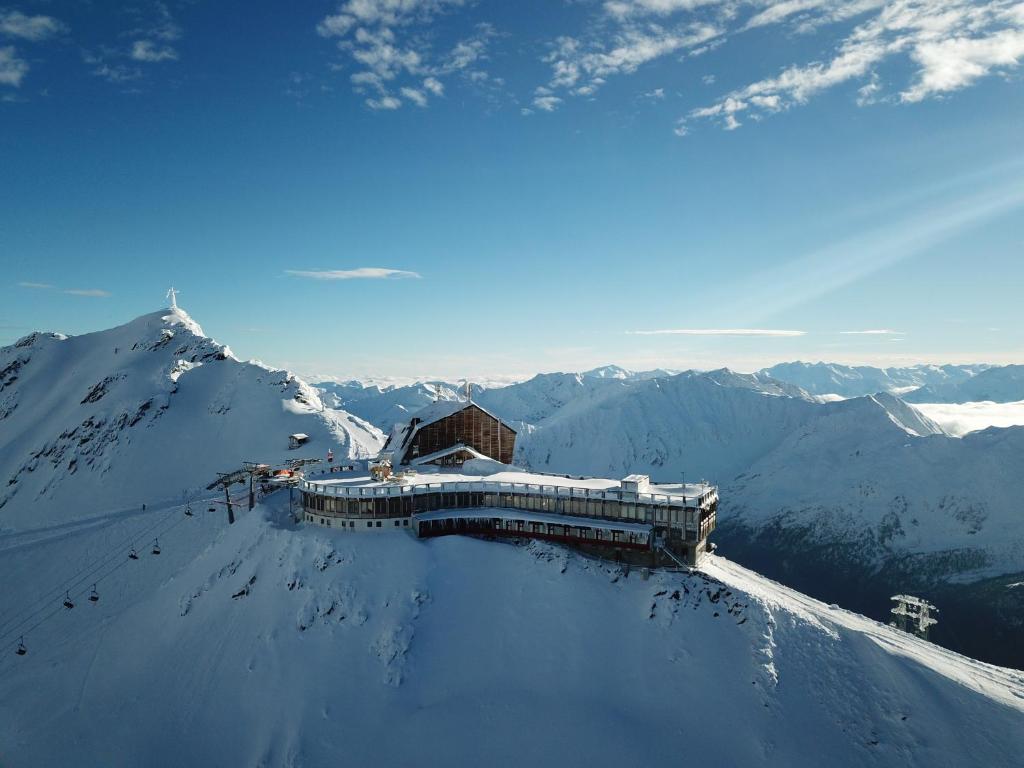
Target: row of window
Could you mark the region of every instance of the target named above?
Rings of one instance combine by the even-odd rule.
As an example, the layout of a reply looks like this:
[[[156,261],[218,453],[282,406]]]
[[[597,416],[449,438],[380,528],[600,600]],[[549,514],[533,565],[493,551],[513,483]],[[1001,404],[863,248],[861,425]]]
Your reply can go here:
[[[698,510],[588,498],[564,498],[538,495],[486,492],[439,492],[393,497],[354,499],[303,492],[303,504],[307,509],[349,517],[407,517],[416,513],[435,510],[480,507],[510,508],[559,514],[650,522],[652,513],[654,522],[696,528],[698,524]],[[706,521],[714,511],[705,511],[701,517]]]
[[[337,527],[353,529],[357,527],[357,521],[361,526],[363,521],[349,520],[339,520],[328,517],[322,517],[307,513],[305,517],[306,521],[330,527]],[[381,528],[384,521],[380,520],[368,520],[364,522],[366,528]],[[409,527],[409,518],[404,519],[394,519],[393,522],[394,527]]]
[[[492,518],[477,518],[467,519],[420,521],[421,535],[444,532],[505,531],[527,535],[555,537],[610,543],[645,545],[650,541],[648,534],[640,532],[614,530],[607,530],[602,528],[518,520],[507,520]]]

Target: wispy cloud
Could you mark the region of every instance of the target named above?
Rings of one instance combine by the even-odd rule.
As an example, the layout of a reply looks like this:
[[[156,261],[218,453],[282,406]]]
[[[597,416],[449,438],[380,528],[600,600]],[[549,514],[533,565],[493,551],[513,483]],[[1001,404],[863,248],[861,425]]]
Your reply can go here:
[[[558,93],[574,96],[590,97],[612,77],[634,73],[642,66],[657,59],[695,49],[712,41],[721,34],[721,29],[713,24],[695,21],[683,21],[671,26],[635,21],[621,6],[629,5],[636,10],[638,4],[606,3],[605,8],[619,23],[609,38],[602,34],[585,38],[564,35],[554,40],[543,59],[551,68],[551,77],[546,84],[537,88],[533,102],[534,106],[545,111],[553,111],[563,100]],[[651,5],[672,5],[672,0]],[[654,11],[639,9],[646,14]]]
[[[365,104],[374,110],[395,110],[407,102],[423,108],[428,105],[429,96],[440,96],[446,88],[442,79],[459,73],[476,83],[490,79],[480,64],[487,59],[488,46],[496,31],[487,23],[478,24],[471,35],[458,41],[448,50],[439,54],[431,48],[423,31],[437,16],[466,4],[470,0],[345,0],[334,13],[325,17],[315,26],[318,36],[336,41],[338,50],[351,58],[360,69],[349,76],[356,92],[366,94]]]
[[[627,331],[629,335],[676,335],[699,336],[727,336],[750,337],[797,337],[806,335],[807,331],[799,330],[757,329],[671,329]]]
[[[105,298],[112,295],[110,292],[99,289],[84,289],[74,288],[72,289],[66,289],[62,290],[62,293],[75,296],[99,298]]]
[[[150,40],[137,40],[133,44],[130,56],[133,60],[137,61],[149,63],[178,60],[178,54],[174,48],[168,45],[158,44]]]
[[[57,291],[63,294],[75,296],[99,298],[105,298],[113,295],[105,290],[92,288],[88,289],[80,288],[75,288],[61,289],[54,285],[46,283],[29,281],[21,281],[16,284],[20,287],[35,290]]]
[[[381,279],[417,279],[422,277],[418,272],[376,267],[363,267],[350,270],[286,270],[286,274],[298,277],[319,280]]]
[[[795,17],[798,31],[814,32],[818,27],[876,11],[844,36],[826,59],[788,67],[774,76],[760,79],[726,94],[710,105],[693,109],[678,122],[680,127],[693,120],[712,119],[728,130],[739,128],[742,115],[755,119],[805,104],[822,92],[847,83],[861,83],[856,101],[862,107],[882,101],[912,103],[958,91],[989,75],[1017,68],[1024,56],[1024,7],[1016,0],[926,0],[859,0],[841,4],[826,0],[788,0],[761,11],[747,21],[746,29],[785,22]],[[908,59],[913,68],[912,79],[887,97],[880,94],[879,67],[898,58]]]
[[[0,36],[17,38],[32,42],[39,42],[66,32],[68,28],[62,22],[52,17],[44,15],[29,16],[19,11],[0,9]]]
[[[904,332],[888,329],[870,329],[868,330],[862,330],[840,331],[840,335],[902,335]]]
[[[16,51],[13,46],[0,47],[0,85],[6,85],[14,87],[19,87],[22,81],[29,70],[29,64],[23,59],[18,56]]]

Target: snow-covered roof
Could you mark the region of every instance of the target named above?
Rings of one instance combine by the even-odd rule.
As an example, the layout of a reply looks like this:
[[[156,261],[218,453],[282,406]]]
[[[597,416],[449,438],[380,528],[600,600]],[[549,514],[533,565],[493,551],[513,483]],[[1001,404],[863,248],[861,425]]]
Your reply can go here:
[[[369,476],[345,476],[307,481],[304,486],[309,490],[333,495],[350,496],[394,495],[443,489],[447,491],[470,490],[484,490],[489,487],[522,489],[531,493],[542,493],[554,495],[568,495],[617,498],[622,486],[618,480],[535,473],[512,467],[484,474],[454,471],[419,464],[417,474],[404,478],[401,483],[378,481]],[[716,493],[715,487],[704,484],[651,485],[640,493],[641,500],[650,499],[656,503],[685,504],[692,507],[699,498]]]
[[[296,433],[289,436],[292,440],[300,441],[309,439],[308,435],[304,433]]]
[[[438,400],[411,414],[409,423],[416,419],[416,431],[423,427],[441,420],[469,407],[474,406],[493,418],[501,422],[510,429],[515,432],[508,424],[475,401],[457,400]]]

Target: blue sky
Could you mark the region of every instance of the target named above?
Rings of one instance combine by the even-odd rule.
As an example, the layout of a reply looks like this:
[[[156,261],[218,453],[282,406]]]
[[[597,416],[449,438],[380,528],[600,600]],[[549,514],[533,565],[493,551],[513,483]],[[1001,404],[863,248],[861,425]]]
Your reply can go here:
[[[744,371],[789,358],[896,364],[921,361],[1024,362],[1024,98],[1024,3],[1007,0],[849,0],[589,0],[505,3],[447,0],[356,0],[340,3],[144,2],[0,2],[0,344],[38,328],[78,333],[109,327],[161,306],[168,285],[179,287],[181,306],[236,353],[303,372],[348,376],[512,376],[615,362],[632,368],[733,366]]]

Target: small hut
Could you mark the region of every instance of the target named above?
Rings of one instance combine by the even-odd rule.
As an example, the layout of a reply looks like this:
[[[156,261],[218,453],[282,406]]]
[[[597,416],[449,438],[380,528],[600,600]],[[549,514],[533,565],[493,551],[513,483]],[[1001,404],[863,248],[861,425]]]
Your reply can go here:
[[[309,436],[303,433],[296,433],[289,436],[289,449],[296,449],[309,442]]]

